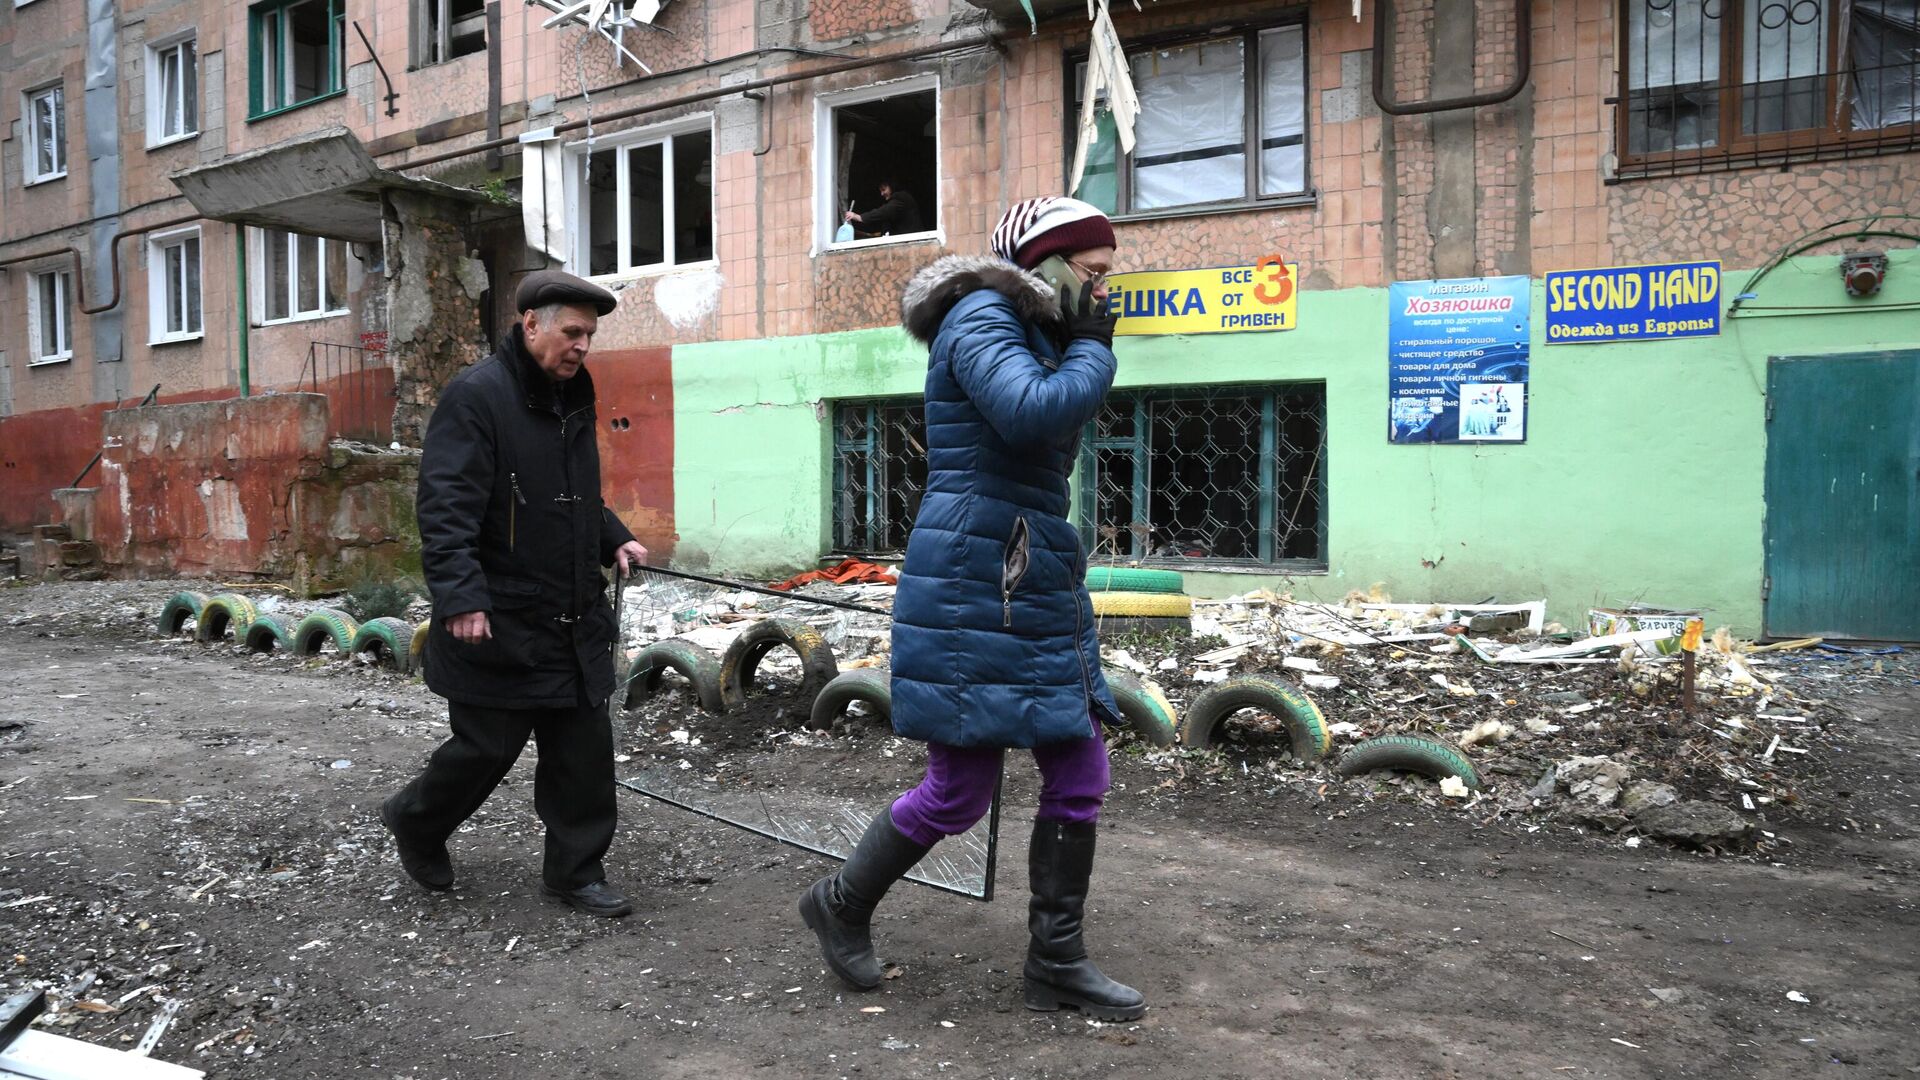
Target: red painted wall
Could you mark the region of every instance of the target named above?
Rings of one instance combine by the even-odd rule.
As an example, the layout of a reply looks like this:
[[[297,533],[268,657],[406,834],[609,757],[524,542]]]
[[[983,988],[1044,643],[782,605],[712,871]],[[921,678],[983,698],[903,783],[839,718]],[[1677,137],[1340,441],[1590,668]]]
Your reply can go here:
[[[595,352],[588,359],[597,397],[603,498],[657,561],[671,558],[677,537],[674,519],[673,456],[674,440],[671,348],[657,348]]]

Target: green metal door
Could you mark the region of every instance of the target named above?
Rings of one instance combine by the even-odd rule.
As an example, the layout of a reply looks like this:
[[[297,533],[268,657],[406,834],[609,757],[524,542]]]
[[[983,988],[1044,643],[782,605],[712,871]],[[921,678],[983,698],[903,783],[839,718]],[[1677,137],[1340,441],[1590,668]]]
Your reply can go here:
[[[1767,418],[1764,630],[1774,638],[1817,636],[1861,640],[1920,641],[1920,350],[1876,353],[1770,358]]]

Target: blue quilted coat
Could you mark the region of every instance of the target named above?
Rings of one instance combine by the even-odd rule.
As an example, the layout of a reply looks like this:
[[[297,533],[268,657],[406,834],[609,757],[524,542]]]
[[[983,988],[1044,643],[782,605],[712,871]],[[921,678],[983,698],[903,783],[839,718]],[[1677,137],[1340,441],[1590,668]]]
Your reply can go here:
[[[917,273],[903,298],[904,326],[931,349],[925,394],[928,476],[896,594],[892,646],[892,722],[903,736],[958,746],[1027,747],[1097,735],[1096,720],[1119,725],[1119,713],[1102,676],[1093,613],[1084,583],[1086,562],[1078,531],[1068,520],[1070,476],[1083,427],[1094,416],[1114,378],[1116,362],[1110,348],[1084,338],[1061,348],[1048,329],[1059,320],[1054,291],[1040,280],[999,259],[949,256]]]

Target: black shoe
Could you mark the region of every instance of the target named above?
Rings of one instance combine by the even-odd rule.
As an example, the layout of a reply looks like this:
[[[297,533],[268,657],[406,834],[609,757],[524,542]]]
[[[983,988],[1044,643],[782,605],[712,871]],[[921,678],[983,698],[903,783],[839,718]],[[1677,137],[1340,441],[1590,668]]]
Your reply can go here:
[[[617,918],[630,915],[633,909],[630,901],[624,896],[611,889],[603,879],[577,889],[562,890],[543,884],[541,888],[542,894],[548,898],[561,900],[582,913],[603,918]]]
[[[1081,930],[1095,847],[1095,824],[1036,819],[1029,858],[1032,899],[1030,905],[1030,947],[1023,971],[1026,1007],[1038,1011],[1054,1011],[1066,1006],[1103,1021],[1133,1021],[1148,1009],[1140,992],[1104,975],[1088,957]]]
[[[449,854],[444,842],[434,845],[417,844],[407,839],[395,825],[389,800],[381,804],[378,817],[394,839],[400,863],[405,873],[420,886],[431,891],[447,891],[455,882]]]
[[[816,934],[823,958],[829,968],[851,988],[865,992],[879,986],[885,976],[872,948],[869,922],[877,905],[893,883],[908,872],[930,849],[908,839],[893,826],[889,810],[883,808],[870,824],[856,848],[837,873],[819,879],[803,895],[798,906],[804,922]]]

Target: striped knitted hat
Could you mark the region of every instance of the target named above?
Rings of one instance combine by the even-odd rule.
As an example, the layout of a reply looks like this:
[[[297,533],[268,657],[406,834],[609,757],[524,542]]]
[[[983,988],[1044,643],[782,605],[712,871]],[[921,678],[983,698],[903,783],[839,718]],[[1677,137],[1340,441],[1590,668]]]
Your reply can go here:
[[[991,248],[995,254],[1026,269],[1032,269],[1049,256],[1115,245],[1115,233],[1107,216],[1094,206],[1073,198],[1048,196],[1017,202],[1005,212],[992,233]]]

